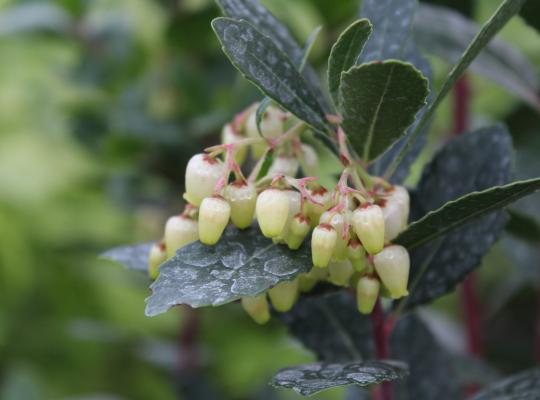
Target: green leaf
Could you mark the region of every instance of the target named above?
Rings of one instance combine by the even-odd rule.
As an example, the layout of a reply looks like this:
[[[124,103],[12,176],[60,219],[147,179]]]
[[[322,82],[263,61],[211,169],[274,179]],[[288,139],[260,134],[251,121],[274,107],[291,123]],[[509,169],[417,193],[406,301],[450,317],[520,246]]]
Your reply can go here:
[[[333,46],[328,61],[328,79],[329,91],[337,108],[339,102],[339,88],[341,81],[341,73],[351,68],[356,62],[372,30],[370,22],[366,19],[360,19],[353,23],[345,30],[341,34],[336,42]]]
[[[540,178],[522,181],[518,181],[502,186],[495,187],[479,192],[474,192],[447,203],[437,210],[429,212],[426,216],[410,225],[408,229],[398,236],[394,242],[402,245],[410,249],[414,248],[433,240],[461,226],[469,221],[504,207],[513,202],[540,189]]]
[[[265,153],[264,155],[264,159],[261,165],[261,167],[258,173],[257,174],[256,181],[258,181],[267,175],[269,170],[272,165],[274,158],[274,152],[272,149],[268,149]]]
[[[403,363],[389,360],[384,362],[378,361],[370,361],[339,364],[315,363],[295,366],[282,369],[272,378],[271,385],[275,387],[283,387],[291,389],[304,396],[310,396],[319,392],[332,388],[354,384],[363,387],[388,381],[393,381],[398,379],[402,379],[407,376],[407,366]]]
[[[540,244],[540,226],[533,217],[512,209],[508,211],[509,219],[505,228],[507,232],[516,237],[536,245]]]
[[[497,83],[538,110],[540,110],[540,100],[537,94],[539,88],[536,69],[515,47],[495,37],[481,52],[471,65],[471,70]],[[449,62],[454,63],[458,61],[469,43],[480,29],[477,24],[451,9],[424,4],[419,9],[416,16],[414,27],[416,41],[425,50]]]
[[[346,291],[335,291],[330,293],[303,295],[291,311],[277,315],[288,329],[305,347],[314,352],[318,360],[328,363],[337,363],[341,364],[362,359],[372,359],[374,355],[371,318],[361,314],[357,310],[355,297]],[[390,354],[392,358],[404,362],[409,365],[410,370],[407,378],[394,384],[397,400],[433,400],[454,400],[462,397],[459,388],[459,383],[451,365],[452,360],[446,350],[439,345],[429,330],[417,316],[410,314],[398,320],[392,333]]]
[[[526,2],[520,11],[520,15],[525,21],[528,24],[539,32],[540,32],[540,2],[532,0]]]
[[[223,12],[225,16],[238,20],[244,20],[257,28],[257,30],[270,39],[282,52],[286,54],[297,68],[302,74],[324,110],[328,109],[318,76],[312,68],[307,64],[302,67],[306,54],[306,49],[301,47],[290,32],[288,28],[257,0],[216,0]]]
[[[399,61],[391,60],[383,62],[374,62],[354,67],[342,74],[341,87],[341,102],[343,110],[343,127],[353,147],[365,161],[372,160],[389,148],[393,143],[404,135],[407,129],[415,121],[415,116],[424,105],[428,94],[428,82],[422,74],[410,64]]]
[[[517,14],[526,0],[504,0],[497,10],[483,26],[465,51],[457,64],[453,67],[433,101],[427,108],[426,112],[422,116],[408,140],[384,174],[386,178],[391,177],[400,163],[411,148],[417,136],[421,134],[431,119],[435,111],[460,77],[461,77],[480,52],[513,16]]]
[[[303,56],[300,64],[298,68],[299,72],[301,72],[305,69],[308,64],[307,63],[315,42],[319,35],[322,29],[322,26],[319,26],[313,30],[307,39],[304,47]]]
[[[429,211],[437,210],[450,201],[469,193],[507,184],[512,176],[512,145],[510,135],[503,126],[498,125],[465,134],[447,143],[426,167],[411,201],[412,220],[420,219]],[[499,210],[468,223],[436,240],[415,248],[411,252],[411,265],[409,289],[410,295],[402,300],[401,307],[405,305],[409,308],[419,304],[423,304],[451,291],[466,275],[479,266],[483,257],[503,232],[506,221],[505,211]]]
[[[265,137],[264,136],[261,129],[262,118],[263,119],[266,109],[271,105],[272,101],[269,97],[264,97],[262,101],[260,103],[256,110],[256,124],[258,132],[261,137]]]
[[[361,17],[369,19],[373,25],[373,31],[362,53],[359,58],[359,62],[377,61],[385,59],[396,59],[408,62],[412,64],[423,73],[430,82],[432,76],[430,64],[420,53],[411,34],[411,27],[417,7],[417,0],[366,0],[362,2]],[[415,123],[409,129],[406,135],[397,142],[390,148],[370,166],[370,173],[377,176],[381,176],[405,145],[426,108],[426,106],[417,114]],[[427,125],[414,142],[411,150],[396,168],[396,172],[390,182],[400,184],[408,177],[410,167],[416,159],[426,144],[426,135],[429,128]]]
[[[363,0],[360,12],[360,17],[369,19],[373,26],[373,32],[357,62],[360,63],[390,59],[408,60],[405,57],[407,43],[410,41],[410,29],[417,6],[417,0]]]
[[[264,238],[255,225],[242,231],[230,225],[216,246],[208,246],[198,242],[187,245],[178,250],[175,256],[164,263],[160,268],[160,273],[157,279],[151,286],[152,294],[147,300],[146,314],[151,317],[167,311],[170,307],[181,304],[187,304],[193,307],[214,306],[225,304],[239,299],[245,296],[254,296],[262,293],[279,282],[293,279],[298,275],[309,270],[312,264],[309,243],[305,243],[298,251],[289,250],[286,246],[274,244],[272,240]]]
[[[150,250],[154,242],[148,242],[135,245],[120,246],[109,250],[101,254],[100,257],[114,261],[123,265],[127,268],[141,272],[147,275],[148,273],[148,258]]]
[[[500,381],[490,386],[476,395],[472,400],[516,400],[537,399],[540,392],[540,368],[537,367],[511,376]]]
[[[327,126],[325,118],[325,113],[314,94],[289,58],[280,50],[272,40],[261,33],[246,21],[237,21],[227,18],[217,18],[212,21],[212,26],[222,45],[223,49],[235,67],[239,69],[247,79],[260,89],[263,93],[289,111],[319,131],[327,131]]]

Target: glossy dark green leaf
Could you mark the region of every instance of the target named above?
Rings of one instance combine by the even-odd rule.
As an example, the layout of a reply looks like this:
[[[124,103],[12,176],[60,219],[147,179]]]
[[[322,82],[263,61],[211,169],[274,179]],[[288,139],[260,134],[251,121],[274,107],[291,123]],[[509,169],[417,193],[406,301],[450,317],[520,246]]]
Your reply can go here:
[[[382,62],[374,62],[354,67],[342,74],[340,92],[343,115],[343,127],[353,147],[364,160],[372,160],[385,151],[406,133],[407,128],[415,121],[415,117],[419,110],[425,105],[428,92],[428,83],[425,77],[415,68],[410,64],[394,60]]]
[[[528,24],[534,28],[540,33],[540,2],[532,0],[531,1],[527,1],[523,7],[520,11],[520,15],[525,21]]]
[[[257,174],[256,181],[260,180],[261,179],[267,175],[269,170],[272,165],[274,158],[274,152],[271,148],[269,150],[265,152],[263,156],[264,158],[262,162],[261,167],[258,173]]]
[[[307,64],[300,69],[303,64],[306,52],[297,42],[287,27],[280,21],[266,8],[257,0],[216,0],[223,12],[225,16],[239,20],[244,20],[256,27],[259,32],[271,39],[278,48],[289,57],[298,70],[302,71],[302,74],[319,101],[323,109],[328,109],[321,87],[320,81],[312,67]]]
[[[388,381],[392,381],[402,379],[407,376],[407,367],[404,363],[389,360],[385,361],[369,361],[338,364],[322,363],[315,363],[295,366],[282,369],[275,375],[271,381],[271,385],[278,387],[282,387],[291,389],[304,396],[310,396],[314,394],[331,388],[350,385],[354,384],[363,387]]]
[[[517,14],[526,0],[504,0],[495,12],[483,26],[468,46],[457,63],[452,69],[431,103],[429,105],[413,130],[407,141],[389,166],[386,170],[385,177],[388,178],[392,176],[407,154],[412,149],[417,137],[421,135],[438,107],[457,81],[467,69],[478,55],[498,32],[502,29],[511,18]]]
[[[511,203],[540,189],[540,178],[523,181],[516,181],[506,185],[494,187],[480,192],[473,192],[455,200],[450,201],[437,210],[429,212],[421,219],[410,225],[408,229],[398,236],[394,242],[411,249],[431,241],[475,219],[506,206]]]
[[[326,363],[343,363],[365,359],[372,359],[374,355],[372,336],[372,327],[370,317],[357,312],[355,296],[343,291],[335,291],[330,293],[307,295],[302,296],[290,312],[278,315],[291,334],[297,338],[305,347],[314,352],[318,359]],[[394,383],[397,400],[430,400],[434,399],[453,400],[460,398],[459,383],[451,366],[451,359],[447,353],[436,341],[431,333],[418,317],[411,314],[398,320],[391,337],[391,358],[407,363],[410,369],[408,378]]]
[[[430,64],[421,54],[411,34],[411,27],[417,7],[417,0],[367,0],[362,3],[361,17],[369,19],[373,25],[373,32],[358,60],[364,62],[388,59],[397,59],[409,62],[422,72],[430,82],[432,74]],[[408,176],[410,167],[425,146],[427,132],[430,126],[426,126],[418,137],[414,140],[412,148],[400,162],[391,178],[392,183],[402,183]],[[417,115],[415,124],[410,127],[406,135],[396,143],[370,166],[370,172],[375,175],[381,176],[404,146],[424,112],[425,106]]]
[[[303,72],[308,65],[308,60],[315,43],[322,29],[322,26],[319,26],[313,30],[308,37],[304,46],[303,55],[300,65],[298,67],[299,72]]]
[[[540,226],[537,222],[533,217],[517,211],[515,210],[508,210],[509,219],[505,228],[507,232],[516,237],[529,242],[536,245],[540,244]]]
[[[417,5],[417,0],[363,0],[360,12],[360,17],[369,19],[373,26],[373,33],[367,43],[358,61],[359,63],[363,63],[371,61],[380,61],[390,59],[395,59],[404,60],[406,44],[410,38],[410,28]]]
[[[238,21],[228,18],[217,18],[212,21],[212,26],[222,45],[224,51],[235,66],[241,71],[245,78],[257,86],[263,93],[289,111],[316,129],[322,131],[327,131],[325,113],[314,94],[289,58],[281,51],[271,39],[265,36],[246,21]]]
[[[351,68],[356,62],[372,30],[370,22],[366,19],[361,19],[356,21],[343,31],[336,42],[332,47],[328,62],[328,84],[330,93],[337,108],[339,102],[339,88],[341,81],[341,73]]]
[[[101,257],[108,259],[121,264],[130,269],[138,271],[148,275],[148,258],[150,250],[154,242],[148,242],[135,245],[120,246],[109,250],[101,254]]]
[[[503,126],[498,125],[465,134],[451,141],[439,151],[425,169],[413,199],[417,218],[428,212],[438,209],[448,202],[468,193],[506,184],[510,180],[512,168],[512,145],[510,136]],[[411,253],[411,266],[409,290],[410,295],[404,300],[408,307],[428,302],[451,291],[467,274],[480,265],[482,258],[502,233],[506,220],[505,211],[497,211],[472,221],[432,242],[415,248]]]
[[[480,28],[476,23],[464,17],[459,13],[448,8],[423,4],[417,12],[414,25],[415,37],[417,44],[430,53],[447,61],[453,63],[458,61],[468,45],[478,32]],[[513,46],[495,37],[482,51],[471,65],[471,70],[495,82],[536,108],[540,110],[540,100],[537,94],[539,87],[536,68]]]
[[[341,362],[353,360],[360,360],[371,357],[373,353],[372,332],[369,317],[361,314],[357,311],[354,297],[348,293],[340,291],[311,296],[307,295],[300,298],[296,306],[289,313],[281,313],[277,315],[287,327],[290,333],[301,341],[303,345],[315,353],[319,360],[327,362]]]
[[[540,390],[540,368],[534,368],[511,376],[488,387],[473,397],[473,400],[533,400],[539,398]]]
[[[160,273],[157,279],[151,286],[152,294],[147,300],[146,314],[151,317],[167,311],[170,307],[181,304],[187,304],[193,307],[214,306],[225,304],[239,299],[245,296],[255,296],[284,280],[291,280],[301,273],[308,271],[312,265],[309,244],[305,243],[298,251],[289,250],[287,246],[275,244],[269,239],[264,238],[256,225],[242,231],[230,225],[216,246],[209,246],[196,242],[185,246],[178,250],[175,256],[164,263],[160,268]]]

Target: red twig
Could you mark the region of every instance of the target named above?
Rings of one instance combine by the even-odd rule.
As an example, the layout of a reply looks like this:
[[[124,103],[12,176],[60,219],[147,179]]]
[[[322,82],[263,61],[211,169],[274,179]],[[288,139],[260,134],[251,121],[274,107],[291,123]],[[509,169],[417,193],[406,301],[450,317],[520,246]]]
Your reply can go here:
[[[372,328],[372,332],[375,348],[375,352],[377,359],[386,359],[390,358],[390,335],[395,321],[391,318],[386,319],[381,304],[380,299],[378,299],[371,315]],[[378,386],[375,392],[375,399],[380,400],[393,400],[393,386],[391,382],[385,382]]]
[[[463,75],[456,83],[454,89],[453,105],[454,103],[454,114],[453,135],[459,135],[465,132],[469,128],[470,108],[470,103],[471,91],[469,82],[467,75]]]
[[[180,377],[192,374],[199,366],[199,361],[197,345],[197,339],[199,332],[199,311],[188,306],[182,307],[183,317],[181,323],[179,338],[179,373]]]

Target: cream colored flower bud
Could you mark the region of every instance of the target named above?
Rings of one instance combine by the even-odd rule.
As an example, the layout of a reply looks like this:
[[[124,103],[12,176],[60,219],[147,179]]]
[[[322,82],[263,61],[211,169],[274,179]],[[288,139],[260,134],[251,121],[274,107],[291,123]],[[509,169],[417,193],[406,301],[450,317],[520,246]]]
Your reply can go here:
[[[305,144],[301,144],[302,161],[301,165],[305,175],[312,176],[317,176],[319,169],[319,161],[318,156],[316,152],[312,146]]]
[[[198,225],[196,221],[186,216],[181,215],[179,216],[173,216],[168,219],[165,226],[164,239],[168,256],[169,258],[175,255],[177,250],[182,247],[199,239],[198,232]]]
[[[268,293],[272,304],[276,311],[281,312],[286,312],[290,310],[293,306],[298,296],[298,279],[291,281],[285,281],[278,284],[269,290]]]
[[[353,213],[352,219],[352,223],[355,231],[363,246],[369,254],[375,254],[382,250],[384,243],[384,231],[385,233],[384,216],[380,207],[376,205],[359,206]]]
[[[166,261],[167,257],[166,247],[164,242],[158,242],[153,244],[150,250],[148,260],[148,271],[149,275],[152,280],[156,279],[159,273],[158,269],[161,264]]]
[[[347,249],[348,258],[354,268],[358,272],[362,272],[366,267],[367,263],[366,252],[365,250],[359,241],[355,239],[351,239],[348,244]]]
[[[338,236],[335,229],[330,224],[320,224],[313,230],[311,246],[312,246],[312,259],[314,266],[322,268],[327,267],[335,249]]]
[[[306,204],[308,215],[311,220],[312,226],[313,227],[319,224],[321,215],[326,211],[332,206],[332,199],[331,193],[327,191],[327,189],[321,186],[314,188],[308,190],[310,194],[319,204],[312,203],[311,201],[307,201]]]
[[[376,272],[384,285],[388,290],[392,298],[397,299],[408,295],[407,289],[410,265],[410,261],[408,252],[404,247],[397,245],[392,245],[385,248],[373,257],[373,261]]]
[[[225,124],[222,130],[221,139],[222,144],[234,144],[246,138],[239,133],[234,130],[232,124]],[[248,146],[237,146],[234,150],[234,159],[238,164],[242,164],[245,160],[247,153]]]
[[[402,208],[402,225],[401,230],[405,229],[408,223],[409,214],[410,210],[410,197],[408,192],[406,188],[402,186],[396,185],[391,195],[391,196]]]
[[[297,214],[293,219],[289,227],[289,231],[287,237],[287,243],[289,248],[295,250],[299,248],[308,234],[311,228],[310,222],[308,217],[306,217],[301,214]]]
[[[280,156],[275,158],[270,168],[269,168],[267,176],[274,177],[279,175],[283,175],[293,177],[297,175],[299,167],[299,162],[296,158],[287,156]]]
[[[335,285],[340,286],[348,286],[351,278],[354,272],[353,266],[349,260],[342,261],[331,261],[328,266],[329,278],[328,280]]]
[[[247,183],[242,181],[238,181],[232,183],[225,187],[224,192],[224,196],[231,208],[231,219],[234,225],[240,229],[248,228],[252,224],[254,216],[257,197],[256,187],[251,183]]]
[[[198,223],[200,241],[205,244],[210,245],[216,244],[222,236],[223,232],[227,225],[231,214],[231,208],[227,201],[220,196],[206,197],[202,202],[199,211],[199,225]]]
[[[268,322],[270,318],[269,305],[266,297],[266,293],[253,297],[244,297],[241,299],[241,303],[244,309],[252,318],[258,324],[262,325]]]
[[[192,204],[199,206],[204,198],[214,195],[214,189],[219,179],[225,175],[225,167],[221,161],[212,158],[205,154],[195,154],[190,160],[186,168],[185,177],[185,185],[186,189],[185,198]]]
[[[287,243],[289,234],[290,227],[294,217],[300,212],[301,206],[301,196],[299,192],[294,190],[286,190],[284,191],[287,196],[289,201],[289,206],[288,211],[287,220],[283,229],[278,236],[278,243]]]
[[[263,137],[268,138],[276,137],[284,132],[284,113],[279,108],[272,106],[266,107],[266,109],[261,121],[261,125],[260,126]],[[246,122],[245,130],[248,137],[257,138],[261,137],[257,128],[256,119],[256,111],[257,107],[254,107],[252,112]],[[263,155],[267,145],[265,144],[257,144],[252,146],[252,153],[254,158],[258,159]]]
[[[346,213],[337,213],[330,211],[326,211],[321,215],[320,219],[320,223],[324,224],[328,224],[332,226],[335,230],[337,234],[337,240],[332,259],[337,260],[343,261],[347,259],[347,244],[349,240],[349,234],[348,229],[344,229],[347,219]]]
[[[358,310],[363,314],[371,314],[376,303],[379,293],[380,288],[380,284],[379,280],[375,277],[364,276],[359,279],[357,285],[357,302]]]
[[[323,268],[313,267],[310,272],[300,275],[299,280],[299,291],[305,293],[310,292],[313,288],[318,282],[325,281],[328,277],[328,268]]]
[[[289,197],[285,191],[271,188],[265,190],[259,194],[256,203],[256,215],[261,231],[265,237],[272,238],[279,236],[283,230],[287,222],[289,213]]]
[[[404,211],[402,206],[398,202],[391,198],[389,198],[386,202],[382,209],[384,217],[385,231],[385,240],[390,241],[397,237],[401,231],[403,227],[403,215]]]

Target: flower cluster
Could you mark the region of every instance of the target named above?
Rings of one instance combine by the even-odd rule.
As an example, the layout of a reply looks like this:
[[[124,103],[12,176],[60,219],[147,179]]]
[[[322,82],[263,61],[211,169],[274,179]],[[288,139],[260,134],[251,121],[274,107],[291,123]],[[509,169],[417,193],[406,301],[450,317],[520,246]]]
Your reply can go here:
[[[267,296],[274,309],[283,312],[290,310],[301,292],[309,292],[318,282],[326,281],[339,286],[355,286],[359,312],[370,314],[379,295],[396,299],[408,295],[409,255],[405,248],[390,243],[407,225],[409,213],[409,194],[404,187],[390,184],[381,178],[370,176],[361,161],[352,155],[343,132],[338,125],[336,137],[343,168],[340,178],[331,191],[316,182],[317,178],[304,176],[318,171],[318,156],[314,149],[301,141],[309,132],[307,126],[276,107],[269,106],[257,125],[256,105],[249,108],[224,127],[222,133],[222,144],[207,149],[206,153],[193,156],[186,167],[184,200],[188,203],[182,215],[170,217],[165,226],[164,240],[151,248],[149,259],[149,269],[152,279],[158,275],[158,266],[184,245],[198,240],[208,245],[217,244],[229,222],[241,230],[251,227],[255,218],[263,235],[294,250],[299,249],[311,233],[311,249],[313,268],[293,281],[280,283],[259,296],[242,299],[242,305],[257,323],[265,323],[270,317]],[[244,172],[250,165],[251,171],[247,178]]]

